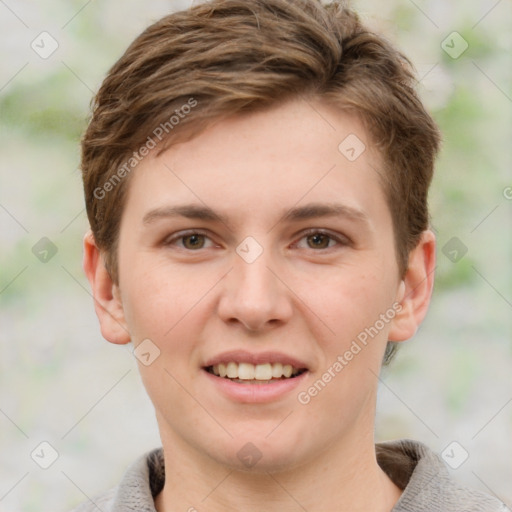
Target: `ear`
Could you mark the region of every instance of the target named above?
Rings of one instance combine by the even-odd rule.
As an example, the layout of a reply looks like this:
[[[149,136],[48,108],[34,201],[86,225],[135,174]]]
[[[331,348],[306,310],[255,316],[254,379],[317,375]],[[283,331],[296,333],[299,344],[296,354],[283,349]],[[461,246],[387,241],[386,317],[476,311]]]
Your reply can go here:
[[[126,344],[131,340],[129,331],[127,327],[126,323],[118,286],[114,284],[106,268],[100,251],[96,245],[92,232],[89,230],[84,237],[83,243],[84,249],[83,268],[91,286],[94,300],[95,310],[99,320],[102,334],[105,339],[112,343],[119,344]]]
[[[434,232],[425,229],[416,248],[412,250],[409,256],[408,268],[399,288],[397,302],[401,303],[401,308],[393,319],[388,336],[389,341],[404,341],[413,337],[424,318],[427,312],[433,290],[435,263],[435,248],[436,244]]]

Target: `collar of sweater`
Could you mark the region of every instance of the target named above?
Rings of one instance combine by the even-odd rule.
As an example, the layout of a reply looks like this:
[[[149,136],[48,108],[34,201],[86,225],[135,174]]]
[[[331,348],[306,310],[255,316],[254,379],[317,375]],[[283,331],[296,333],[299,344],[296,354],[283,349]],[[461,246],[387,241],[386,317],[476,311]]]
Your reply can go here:
[[[391,512],[462,512],[511,512],[502,502],[483,493],[463,488],[451,479],[449,472],[437,454],[421,443],[407,439],[376,443],[377,462],[398,487],[402,489],[403,493]],[[165,476],[163,449],[156,449],[137,460],[127,471],[122,481],[116,489],[107,510],[111,512],[156,512],[154,505],[154,498],[163,488]]]

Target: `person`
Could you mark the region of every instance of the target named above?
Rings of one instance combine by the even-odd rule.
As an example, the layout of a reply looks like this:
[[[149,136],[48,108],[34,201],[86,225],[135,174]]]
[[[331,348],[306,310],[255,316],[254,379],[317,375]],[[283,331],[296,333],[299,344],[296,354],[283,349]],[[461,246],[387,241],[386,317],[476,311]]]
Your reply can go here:
[[[164,17],[141,33],[110,71],[96,96],[91,119],[82,142],[82,168],[87,212],[91,229],[84,237],[84,265],[104,338],[114,344],[132,343],[143,382],[154,407],[163,446],[136,460],[115,488],[75,509],[81,511],[206,511],[413,512],[506,511],[496,498],[461,487],[452,480],[438,455],[420,442],[406,439],[374,444],[374,427],[378,376],[383,364],[389,364],[399,343],[412,337],[427,313],[434,280],[435,237],[429,226],[427,199],[440,139],[438,128],[417,95],[412,64],[382,36],[368,29],[345,2],[312,0],[213,0]]]

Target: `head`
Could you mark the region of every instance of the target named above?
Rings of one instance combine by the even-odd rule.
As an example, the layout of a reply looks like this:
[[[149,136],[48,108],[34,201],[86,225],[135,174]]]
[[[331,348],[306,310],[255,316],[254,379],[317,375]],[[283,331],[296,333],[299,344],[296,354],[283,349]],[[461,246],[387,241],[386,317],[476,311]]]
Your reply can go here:
[[[151,339],[161,355],[151,367],[140,367],[161,423],[173,424],[161,390],[167,387],[180,394],[178,382],[188,382],[188,389],[200,391],[199,381],[186,381],[193,371],[188,365],[213,371],[218,354],[247,347],[263,353],[279,338],[286,339],[284,351],[299,350],[297,365],[304,365],[303,392],[317,380],[347,349],[357,353],[358,362],[342,369],[347,379],[357,379],[391,358],[395,343],[411,337],[424,316],[432,287],[434,240],[428,229],[428,192],[439,143],[438,130],[414,90],[414,78],[409,61],[388,42],[365,27],[355,14],[338,1],[324,6],[318,0],[215,0],[163,18],[140,35],[112,68],[95,98],[92,118],[82,142],[82,165],[87,211],[91,227],[86,248],[86,271],[99,298],[97,308],[105,338],[118,343]],[[307,245],[292,245],[298,224],[331,217],[310,212],[328,204],[343,204],[342,224],[330,223],[344,232],[337,245],[323,235],[309,235]],[[187,224],[161,214],[163,207],[180,203],[206,207],[218,214],[186,212]],[[237,435],[248,428],[231,422],[238,410],[227,402],[210,408]],[[201,228],[189,247],[168,238],[170,227]],[[353,419],[364,412],[374,381],[366,375],[359,397],[350,411]],[[359,352],[351,345],[365,329],[373,328],[380,317],[382,326],[372,338],[372,347]],[[322,400],[343,399],[334,386],[322,392]],[[201,414],[175,404],[177,409],[199,423]],[[329,256],[305,255],[318,248],[332,250]],[[274,409],[265,420],[269,429],[279,415]],[[200,343],[184,345],[178,341],[191,336]],[[245,250],[257,256],[250,263],[242,257]],[[289,437],[296,440],[306,427],[300,426]],[[295,208],[295,220],[284,214]],[[348,426],[347,416],[336,420]],[[182,371],[173,362],[182,361]]]

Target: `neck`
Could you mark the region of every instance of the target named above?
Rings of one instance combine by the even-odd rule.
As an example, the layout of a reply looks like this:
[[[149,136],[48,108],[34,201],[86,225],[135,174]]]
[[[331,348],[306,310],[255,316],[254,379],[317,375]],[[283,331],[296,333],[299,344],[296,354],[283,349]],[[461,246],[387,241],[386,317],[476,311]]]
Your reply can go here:
[[[328,451],[317,455],[306,463],[288,470],[258,472],[235,469],[221,465],[209,458],[191,456],[180,448],[180,443],[175,438],[168,444],[163,438],[166,478],[164,488],[155,501],[158,512],[170,512],[174,510],[220,512],[257,512],[264,510],[271,512],[293,512],[333,510],[341,512],[369,511],[376,512],[390,512],[401,494],[400,490],[379,467],[376,458],[372,431],[365,435],[360,432],[353,438],[329,447]]]

